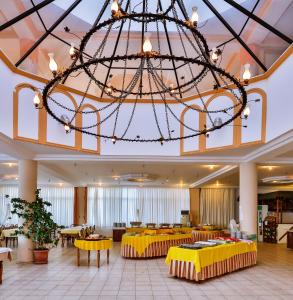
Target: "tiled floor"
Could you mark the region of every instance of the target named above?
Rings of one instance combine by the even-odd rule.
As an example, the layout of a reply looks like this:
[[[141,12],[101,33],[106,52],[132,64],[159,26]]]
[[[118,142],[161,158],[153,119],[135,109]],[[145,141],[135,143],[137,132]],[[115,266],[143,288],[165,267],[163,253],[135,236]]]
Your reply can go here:
[[[90,268],[86,266],[86,252],[82,253],[82,266],[76,267],[75,249],[71,247],[53,249],[50,253],[50,263],[46,265],[21,264],[5,262],[4,267],[4,279],[3,284],[0,288],[0,300],[29,299],[75,300],[96,299],[123,299],[127,300],[138,299],[182,299],[234,299],[238,300],[245,299],[293,299],[293,250],[286,249],[285,245],[260,244],[258,254],[258,265],[254,267],[243,270],[204,282],[198,283],[173,278],[168,275],[168,268],[164,262],[164,258],[145,260],[133,260],[120,258],[118,243],[111,252],[109,267],[106,263],[105,252],[101,257],[101,268],[97,269],[95,265],[95,256],[92,252],[92,259]]]

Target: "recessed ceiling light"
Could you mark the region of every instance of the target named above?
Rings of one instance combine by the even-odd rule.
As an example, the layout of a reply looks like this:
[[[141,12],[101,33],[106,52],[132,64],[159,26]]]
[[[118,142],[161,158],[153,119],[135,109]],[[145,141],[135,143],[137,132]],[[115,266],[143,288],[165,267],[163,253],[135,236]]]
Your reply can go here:
[[[288,175],[284,176],[274,176],[263,178],[261,181],[264,183],[273,183],[284,184],[288,184],[293,183],[293,175]]]

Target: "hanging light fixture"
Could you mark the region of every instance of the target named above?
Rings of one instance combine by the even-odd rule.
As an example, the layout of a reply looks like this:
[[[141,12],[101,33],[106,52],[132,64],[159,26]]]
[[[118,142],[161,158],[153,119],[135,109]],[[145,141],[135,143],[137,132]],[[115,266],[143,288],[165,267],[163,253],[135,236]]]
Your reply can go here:
[[[35,108],[39,108],[40,103],[41,101],[39,96],[39,92],[37,91],[35,91],[35,95],[33,99],[33,102],[35,106]]]
[[[143,52],[147,54],[152,52],[152,44],[150,40],[151,36],[151,33],[147,32],[146,34],[145,32],[145,39],[143,45]]]
[[[71,48],[70,46],[69,54],[72,60],[74,60],[77,56],[77,52],[78,52],[75,48],[75,44],[73,43],[71,43]]]
[[[197,27],[198,21],[199,20],[198,9],[197,7],[193,7],[192,10],[192,14],[191,21],[194,26]]]
[[[125,3],[114,0],[105,3],[98,22],[84,35],[78,48],[71,44],[70,55],[75,55],[76,62],[63,71],[59,71],[52,52],[50,56],[50,69],[55,77],[47,83],[43,91],[43,104],[49,115],[62,124],[70,131],[76,130],[85,134],[111,140],[114,144],[118,141],[137,142],[156,142],[161,143],[190,138],[201,135],[208,137],[211,132],[229,124],[242,115],[247,103],[247,95],[242,83],[216,64],[221,54],[220,48],[215,48],[211,53],[206,40],[197,27],[199,17],[197,8],[193,6],[191,18],[187,16],[186,9],[182,0],[169,0],[170,4],[165,10],[160,6],[161,1],[157,0],[157,5],[155,11],[151,11],[153,5],[148,5],[149,0],[143,0],[142,5],[132,6],[129,1]],[[105,93],[109,101],[101,101],[98,108],[92,112],[70,107],[61,100],[55,99],[53,95],[59,85],[71,77],[76,77],[83,73],[89,81],[88,86],[95,85],[95,89],[100,91],[100,99]],[[188,102],[184,102],[183,98],[191,95],[199,97],[204,104],[201,85],[202,81],[211,83],[212,78],[211,90],[215,82],[217,89],[221,87],[235,99],[235,104],[221,106],[217,109],[194,106]],[[201,128],[195,125],[190,126],[179,118],[170,102],[176,103],[178,110],[188,109],[196,113],[202,113],[211,120],[217,120],[207,128]],[[151,101],[153,117],[148,119],[151,125],[156,128],[157,132],[152,132],[139,125],[135,124],[139,99],[147,99]],[[75,127],[73,120],[80,114],[84,117],[90,117],[95,113],[103,110],[103,119],[91,123],[83,122],[81,127]],[[58,106],[61,111],[73,113],[73,118],[67,124],[55,113],[56,109],[51,106]],[[173,45],[176,49],[172,49],[172,43],[167,42],[169,38],[168,28],[176,28],[179,39]],[[114,28],[121,28],[122,34],[117,33],[117,40],[115,48],[109,37]],[[112,81],[110,73],[114,68],[116,72],[122,71],[118,76],[122,75],[121,80]],[[139,43],[135,42],[131,33],[141,27]],[[100,128],[101,124],[105,124],[105,128],[111,128],[106,124],[115,124],[109,132],[92,129]],[[174,75],[170,81],[165,78],[167,72]],[[176,124],[187,130],[172,130]],[[225,112],[228,118],[223,120],[218,117]],[[160,31],[161,25],[170,24],[164,31]],[[86,88],[81,103],[85,100],[88,90]],[[184,80],[180,80],[177,72],[184,75]],[[162,103],[165,108],[164,116],[160,117],[162,113]],[[131,103],[135,103],[132,108],[129,115],[129,110]],[[99,40],[96,39],[95,33],[99,33]],[[107,18],[111,9],[112,17]],[[90,58],[86,53],[94,53]],[[116,128],[125,124],[125,128]],[[119,55],[115,52],[119,48]],[[135,126],[135,130],[128,129]],[[92,49],[94,44],[97,49]],[[153,32],[151,37],[149,30]],[[172,128],[168,125],[172,122]]]
[[[113,0],[111,7],[111,11],[114,16],[119,10],[119,7],[118,0]]]
[[[175,91],[174,90],[174,85],[172,82],[170,85],[170,95],[173,95]]]
[[[243,76],[244,84],[247,85],[248,85],[249,80],[251,79],[250,64],[245,64],[244,67],[244,71]]]
[[[54,58],[54,53],[48,53],[49,59],[49,67],[51,71],[53,74],[53,76],[56,76],[57,74],[58,66]]]
[[[250,106],[248,105],[247,105],[244,110],[243,113],[244,118],[247,119],[251,112]]]

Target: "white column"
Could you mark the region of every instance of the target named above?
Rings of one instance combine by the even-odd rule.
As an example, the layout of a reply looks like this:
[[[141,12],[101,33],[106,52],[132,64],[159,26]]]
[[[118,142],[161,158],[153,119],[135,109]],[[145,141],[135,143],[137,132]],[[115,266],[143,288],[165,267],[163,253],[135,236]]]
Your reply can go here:
[[[19,180],[19,197],[27,201],[32,202],[35,200],[35,192],[37,188],[37,162],[32,160],[20,160],[18,164]],[[23,236],[18,236],[18,250],[17,257],[19,262],[32,262],[33,258],[33,251],[32,253],[33,246],[32,241]],[[23,220],[19,220],[20,225]]]
[[[241,163],[240,166],[240,191],[239,195],[240,201],[239,209],[240,227],[241,231],[245,231],[249,234],[257,234],[257,171],[255,163]]]

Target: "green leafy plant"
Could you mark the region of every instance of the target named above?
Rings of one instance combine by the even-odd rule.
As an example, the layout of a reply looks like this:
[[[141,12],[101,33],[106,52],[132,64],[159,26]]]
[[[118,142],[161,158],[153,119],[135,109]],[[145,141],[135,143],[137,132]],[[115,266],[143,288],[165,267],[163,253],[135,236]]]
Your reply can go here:
[[[51,202],[45,201],[39,196],[40,191],[39,189],[35,193],[36,197],[34,202],[29,202],[25,200],[19,198],[15,198],[11,200],[12,205],[13,209],[11,212],[16,215],[23,220],[23,224],[16,230],[15,234],[19,235],[23,235],[32,240],[34,244],[35,250],[41,250],[48,249],[51,247],[57,246],[59,240],[57,236],[54,234],[59,227],[52,219],[52,213],[47,210],[47,207],[51,206]]]

